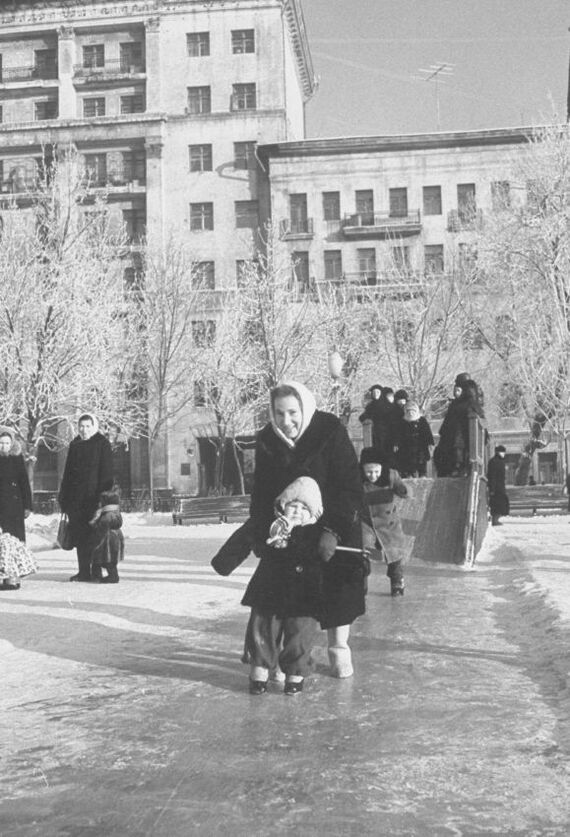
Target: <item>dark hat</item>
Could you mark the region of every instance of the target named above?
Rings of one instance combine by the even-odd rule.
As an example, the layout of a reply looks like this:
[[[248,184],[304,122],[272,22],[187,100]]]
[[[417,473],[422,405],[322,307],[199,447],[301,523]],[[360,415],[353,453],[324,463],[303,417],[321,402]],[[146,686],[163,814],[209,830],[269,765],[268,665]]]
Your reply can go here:
[[[381,391],[383,390],[383,386],[380,384],[373,384],[369,389],[370,394],[372,391],[376,389]]]
[[[506,453],[506,447],[503,445],[499,445],[495,447],[495,453],[499,453],[501,452]]]
[[[457,375],[455,379],[454,385],[459,386],[463,383],[469,380],[471,380],[471,378],[470,374],[466,372],[462,372]]]
[[[389,394],[394,394],[394,390],[390,387],[384,387],[382,390],[382,394],[385,396]]]
[[[395,399],[396,401],[401,400],[406,400],[406,402],[409,398],[407,391],[403,389],[400,389],[395,392]]]
[[[360,464],[363,465],[367,464],[372,463],[382,464],[382,457],[375,448],[371,447],[366,447],[362,449],[360,456]]]

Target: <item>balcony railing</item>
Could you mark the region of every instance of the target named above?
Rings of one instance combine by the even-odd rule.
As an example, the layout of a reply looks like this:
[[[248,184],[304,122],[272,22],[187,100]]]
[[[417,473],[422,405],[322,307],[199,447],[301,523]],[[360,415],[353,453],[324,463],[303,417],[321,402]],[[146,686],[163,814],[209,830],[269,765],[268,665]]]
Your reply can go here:
[[[344,234],[349,237],[377,236],[404,235],[416,234],[422,231],[421,214],[419,210],[413,210],[406,213],[376,212],[363,212],[346,215],[343,220],[342,225]]]
[[[95,188],[132,186],[133,184],[144,185],[146,181],[146,172],[143,168],[128,165],[121,168],[116,168],[103,172],[88,172],[85,178],[85,184],[89,187]]]
[[[39,80],[53,80],[58,78],[58,67],[56,62],[51,63],[47,63],[35,66],[15,67],[4,67],[0,72],[0,83],[25,82]]]
[[[464,230],[477,230],[481,228],[483,221],[483,212],[479,209],[467,209],[465,210],[453,210],[448,213],[447,224],[447,228],[449,232],[458,232]]]
[[[421,293],[422,285],[419,274],[413,271],[401,274],[367,271],[355,273],[347,273],[338,278],[315,280],[313,284],[316,289],[317,296],[324,296],[331,293],[362,301],[371,295],[402,299],[408,299]]]
[[[120,59],[118,60],[106,60],[103,66],[97,66],[93,64],[86,65],[82,64],[74,66],[74,77],[77,79],[91,79],[127,76],[145,73],[145,63],[142,61],[129,61]]]
[[[300,219],[282,219],[280,223],[280,237],[283,239],[292,239],[296,238],[301,239],[312,238],[314,234],[312,218],[302,218]]]

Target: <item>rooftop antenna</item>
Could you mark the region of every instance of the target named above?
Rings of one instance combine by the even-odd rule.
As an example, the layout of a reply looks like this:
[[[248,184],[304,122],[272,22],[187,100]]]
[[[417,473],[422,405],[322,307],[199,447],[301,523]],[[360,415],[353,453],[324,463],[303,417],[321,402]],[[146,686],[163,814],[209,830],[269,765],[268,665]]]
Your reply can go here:
[[[422,74],[419,78],[427,82],[433,81],[435,85],[437,128],[438,132],[441,128],[440,99],[440,91],[439,93],[440,84],[446,84],[442,79],[451,76],[453,73],[454,64],[447,62],[438,62],[430,65],[428,68],[421,68],[417,71]]]

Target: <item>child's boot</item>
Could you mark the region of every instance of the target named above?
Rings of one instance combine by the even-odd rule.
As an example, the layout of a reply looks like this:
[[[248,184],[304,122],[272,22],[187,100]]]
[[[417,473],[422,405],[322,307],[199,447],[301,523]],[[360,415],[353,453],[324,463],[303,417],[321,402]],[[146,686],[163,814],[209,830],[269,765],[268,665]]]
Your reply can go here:
[[[107,566],[107,576],[104,578],[102,578],[100,583],[114,584],[119,582],[119,577],[117,567],[113,565]]]
[[[250,669],[249,692],[252,695],[260,695],[266,693],[268,684],[269,674],[269,670],[263,667],[251,665]]]
[[[346,625],[328,629],[328,652],[332,676],[339,678],[347,678],[352,676],[354,672],[351,655],[351,651],[348,645],[350,626]]]

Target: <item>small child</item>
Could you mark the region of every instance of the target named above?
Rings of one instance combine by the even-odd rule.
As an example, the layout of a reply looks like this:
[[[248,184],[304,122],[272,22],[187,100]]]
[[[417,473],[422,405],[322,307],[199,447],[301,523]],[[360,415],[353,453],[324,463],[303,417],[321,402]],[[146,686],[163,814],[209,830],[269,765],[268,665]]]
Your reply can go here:
[[[379,460],[379,456],[374,448],[364,448],[361,453],[360,462],[363,474],[363,482],[366,502],[370,513],[370,520],[362,522],[363,532],[363,546],[373,553],[379,551],[383,560],[388,564],[387,573],[391,583],[391,596],[404,596],[404,578],[403,565],[409,557],[410,541],[403,532],[394,497],[404,498],[408,496],[407,488],[396,470],[385,468]]]
[[[400,473],[402,477],[425,477],[427,473],[427,464],[431,457],[430,448],[434,446],[434,439],[427,419],[421,415],[420,409],[417,403],[410,400],[404,407],[404,417],[400,424],[399,445],[397,460]]]
[[[119,583],[117,564],[124,559],[124,537],[121,530],[122,524],[122,516],[120,512],[119,497],[118,492],[112,490],[101,492],[99,507],[94,516],[89,522],[93,529],[93,542],[92,559],[94,570],[100,573],[102,568],[108,572],[105,577],[99,577],[100,583]]]

